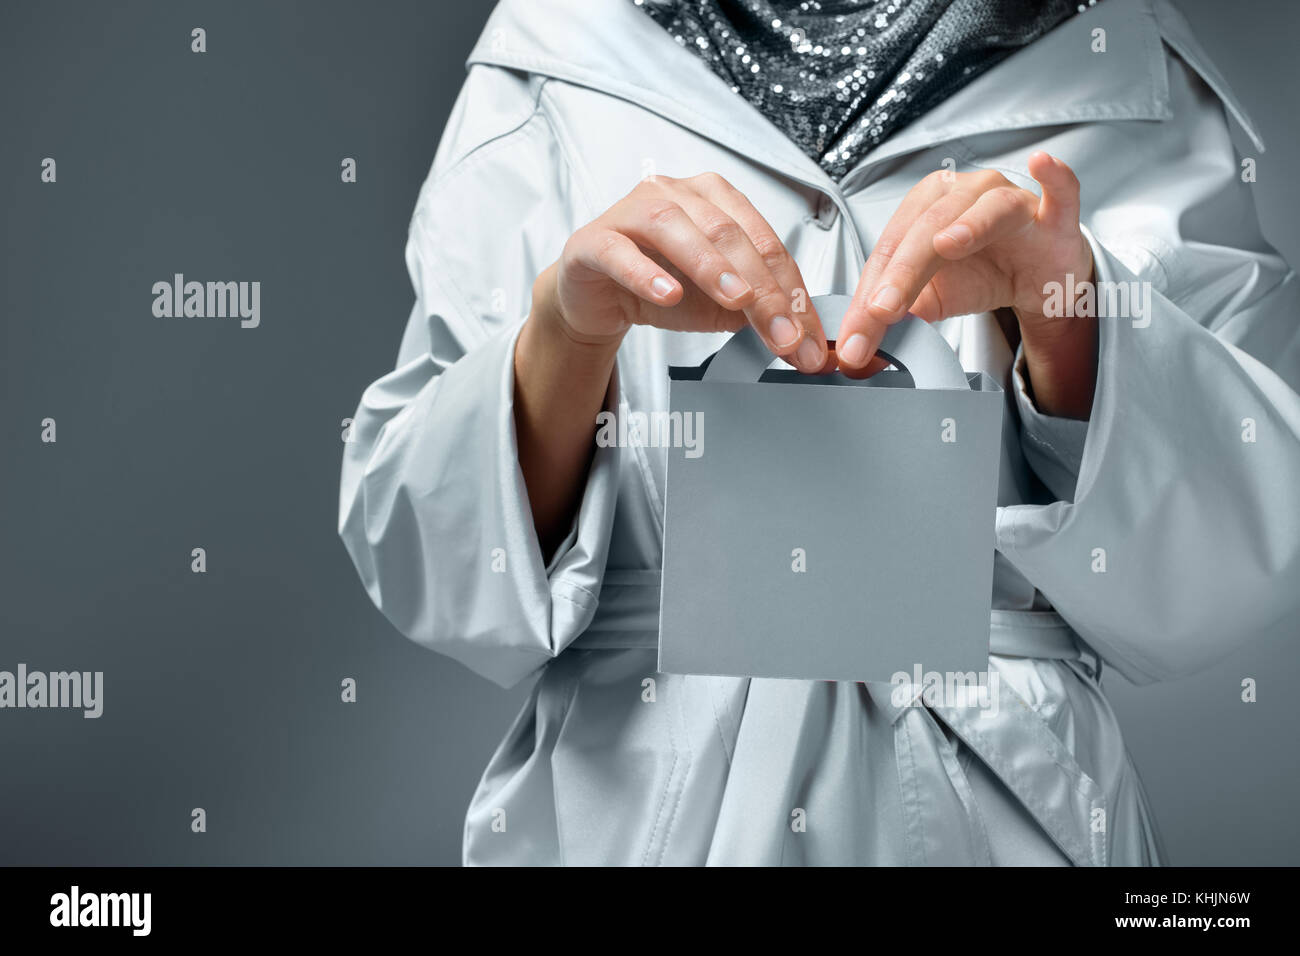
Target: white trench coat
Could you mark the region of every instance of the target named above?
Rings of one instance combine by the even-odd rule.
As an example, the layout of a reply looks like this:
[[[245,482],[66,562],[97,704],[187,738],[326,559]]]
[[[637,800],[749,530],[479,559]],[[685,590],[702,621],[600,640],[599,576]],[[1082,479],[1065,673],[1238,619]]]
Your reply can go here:
[[[1010,57],[876,149],[838,184],[629,0],[504,0],[489,20],[410,223],[407,259],[416,299],[394,369],[364,391],[342,467],[340,533],[373,600],[402,633],[506,687],[541,672],[531,696],[486,769],[465,821],[466,864],[1014,864],[1137,865],[1161,863],[1161,849],[1141,786],[1099,682],[1098,660],[1143,683],[1187,673],[1216,660],[1300,602],[1300,331],[1296,276],[1260,235],[1251,190],[1229,137],[1229,113],[1261,150],[1255,131],[1175,11],[1162,0],[1106,0]],[[1150,283],[1153,306],[1145,321],[1101,320],[1099,383],[1088,423],[1040,415],[1025,391],[1019,363],[991,313],[950,318],[939,325],[967,369],[991,374],[1006,387],[1008,418],[997,514],[990,667],[1001,677],[998,717],[976,719],[961,706],[894,707],[886,685],[698,677],[655,673],[666,450],[647,447],[598,448],[573,530],[548,565],[543,562],[515,452],[512,353],[535,276],[557,257],[567,237],[651,174],[720,173],[748,196],[796,257],[812,294],[852,292],[871,246],[906,191],[933,169],[993,169],[1031,190],[1025,158],[1043,148],[1077,171],[1098,280]],[[637,327],[624,340],[617,367],[618,400],[641,412],[667,409],[667,366],[698,364],[726,338]],[[1094,572],[1096,548],[1105,549],[1106,573]],[[645,678],[656,680],[653,703],[642,698]],[[1105,29],[1106,51],[1093,51],[1097,27]]]

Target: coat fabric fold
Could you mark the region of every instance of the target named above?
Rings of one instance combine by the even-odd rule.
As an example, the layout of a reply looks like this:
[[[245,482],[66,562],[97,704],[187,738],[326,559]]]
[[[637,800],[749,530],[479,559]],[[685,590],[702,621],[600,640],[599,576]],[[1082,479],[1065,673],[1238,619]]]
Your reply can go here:
[[[1105,667],[1140,682],[1171,678],[1210,664],[1300,604],[1300,329],[1295,274],[1262,237],[1228,121],[1241,125],[1252,153],[1263,148],[1257,133],[1176,12],[1163,0],[1106,0],[1017,52],[869,153],[837,182],[650,20],[624,0],[505,0],[489,20],[411,220],[407,259],[416,298],[394,368],[363,393],[342,467],[339,531],[371,598],[402,633],[506,687],[536,677],[532,693],[487,768],[466,816],[466,864],[935,864],[1149,865],[1164,859],[1147,801],[1099,683]],[[1007,410],[997,520],[990,667],[999,677],[995,709],[899,702],[892,686],[680,676],[655,672],[665,450],[638,446],[597,448],[574,528],[547,565],[536,542],[513,431],[513,349],[535,276],[557,257],[567,237],[649,176],[720,172],[753,201],[797,259],[812,294],[851,292],[870,248],[907,189],[936,168],[992,169],[1033,190],[1025,159],[1040,148],[1066,160],[1083,182],[1081,215],[1101,285],[1149,291],[1150,309],[1102,316],[1097,396],[1087,423],[1043,416],[1025,390],[1022,361],[991,314],[950,317],[938,325],[968,370],[992,375],[1006,388]],[[623,343],[608,409],[666,410],[669,365],[697,365],[727,338],[634,328]]]

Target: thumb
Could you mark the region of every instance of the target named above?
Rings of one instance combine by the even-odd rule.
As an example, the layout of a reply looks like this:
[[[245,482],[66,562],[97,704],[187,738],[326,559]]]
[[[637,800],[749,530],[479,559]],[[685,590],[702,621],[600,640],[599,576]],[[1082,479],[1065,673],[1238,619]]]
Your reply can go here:
[[[1028,158],[1028,171],[1043,189],[1035,221],[1049,230],[1064,232],[1077,230],[1080,210],[1080,184],[1078,178],[1066,163],[1044,151],[1037,151]]]

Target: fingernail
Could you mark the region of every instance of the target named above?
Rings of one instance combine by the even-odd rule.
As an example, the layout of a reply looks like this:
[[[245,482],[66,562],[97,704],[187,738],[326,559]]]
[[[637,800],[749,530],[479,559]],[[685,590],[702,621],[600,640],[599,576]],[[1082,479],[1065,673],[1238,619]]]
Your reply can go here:
[[[853,333],[841,347],[837,349],[839,357],[848,365],[856,367],[864,364],[868,357],[868,341],[865,335],[858,333]]]
[[[902,306],[902,297],[898,289],[892,286],[883,286],[876,294],[872,302],[873,308],[890,313],[898,311]]]
[[[803,370],[810,372],[818,371],[824,363],[823,362],[821,349],[815,340],[809,337],[799,348],[796,353],[797,363]]]
[[[950,226],[940,233],[941,236],[946,238],[959,245],[964,246],[969,244],[973,238],[973,232],[967,225],[958,223]]]
[[[658,297],[664,297],[668,295],[672,292],[674,287],[672,282],[662,276],[658,276],[652,280],[652,290]]]
[[[800,334],[798,329],[786,316],[778,316],[773,319],[769,328],[769,335],[775,347],[783,349],[794,344]]]
[[[729,272],[723,272],[719,279],[719,285],[723,294],[729,298],[739,298],[746,294],[750,289],[749,285],[737,276]]]

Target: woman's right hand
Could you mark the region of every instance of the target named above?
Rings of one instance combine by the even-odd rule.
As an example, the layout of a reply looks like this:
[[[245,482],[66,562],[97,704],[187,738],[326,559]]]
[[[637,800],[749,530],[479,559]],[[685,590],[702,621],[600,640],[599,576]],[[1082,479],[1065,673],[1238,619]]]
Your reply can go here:
[[[594,451],[597,414],[606,406],[620,342],[631,325],[644,324],[677,331],[736,331],[749,321],[772,351],[806,373],[830,370],[835,365],[797,265],[771,227],[742,194],[720,176],[708,173],[688,179],[657,178],[643,182],[593,222],[573,233],[560,256],[534,283],[530,314],[519,333],[515,353],[515,419],[518,454],[541,550],[547,561],[574,524]]]
[[[533,303],[549,302],[566,335],[583,344],[617,343],[632,325],[643,324],[674,331],[736,331],[749,321],[771,351],[802,371],[816,374],[833,364],[820,323],[796,263],[774,231],[743,194],[717,173],[706,173],[686,179],[659,176],[640,182],[630,193],[569,238],[558,261],[538,278]]]

